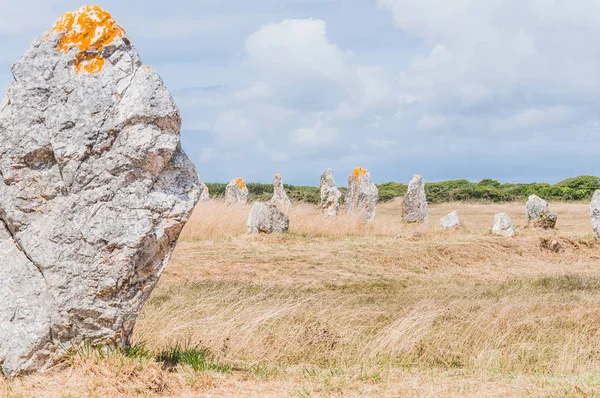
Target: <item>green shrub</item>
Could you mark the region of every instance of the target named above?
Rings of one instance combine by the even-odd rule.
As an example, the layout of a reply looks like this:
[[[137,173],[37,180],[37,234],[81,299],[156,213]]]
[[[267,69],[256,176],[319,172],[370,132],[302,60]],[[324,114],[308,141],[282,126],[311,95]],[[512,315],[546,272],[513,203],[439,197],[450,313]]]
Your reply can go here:
[[[600,189],[600,178],[593,176],[579,176],[562,181],[554,185],[546,183],[533,183],[523,184],[503,183],[490,179],[485,179],[479,182],[471,182],[466,179],[427,183],[425,188],[429,203],[440,203],[452,201],[475,201],[498,202],[521,201],[526,200],[528,196],[535,194],[547,200],[572,201],[579,201],[590,200],[595,190]],[[318,187],[286,185],[284,186],[289,197],[293,200],[316,204],[320,203],[320,192]],[[377,184],[379,191],[380,201],[384,202],[404,196],[407,190],[407,184],[392,182],[387,182],[382,184]],[[251,200],[268,200],[273,194],[273,184],[247,183]],[[220,183],[207,183],[211,197],[223,197],[226,184]],[[344,199],[347,190],[345,187],[339,187]]]

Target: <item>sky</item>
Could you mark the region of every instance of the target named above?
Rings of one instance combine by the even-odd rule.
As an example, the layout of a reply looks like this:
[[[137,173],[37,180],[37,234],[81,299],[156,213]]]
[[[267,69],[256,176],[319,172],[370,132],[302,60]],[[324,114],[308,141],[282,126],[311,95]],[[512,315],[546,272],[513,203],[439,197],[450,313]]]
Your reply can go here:
[[[367,168],[375,182],[397,181],[407,183],[413,174],[422,174],[427,181],[492,178],[505,182],[556,182],[579,174],[600,175],[600,23],[600,2],[594,0],[397,0],[149,0],[103,0],[96,3],[109,12],[126,31],[145,63],[159,71],[182,113],[182,143],[204,182],[225,182],[240,176],[251,182],[270,182],[278,172],[288,184],[318,186],[321,173],[329,167],[335,171],[338,184],[343,185],[355,166]],[[50,28],[56,19],[82,5],[81,0],[2,0],[0,19],[0,90],[11,82],[10,66],[21,57],[36,36]]]

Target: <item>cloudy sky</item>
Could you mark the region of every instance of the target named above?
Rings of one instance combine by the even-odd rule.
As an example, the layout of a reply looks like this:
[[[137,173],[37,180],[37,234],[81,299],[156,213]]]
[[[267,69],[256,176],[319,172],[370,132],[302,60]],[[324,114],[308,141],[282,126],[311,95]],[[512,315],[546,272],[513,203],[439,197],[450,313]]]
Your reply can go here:
[[[414,173],[422,174],[429,181],[465,178],[476,181],[485,178],[516,182],[543,181],[553,182],[580,174],[600,175],[600,22],[600,2],[594,0],[369,0],[149,0],[109,0],[97,2],[123,26],[145,62],[158,70],[174,96],[183,116],[182,141],[203,180],[214,182],[241,176],[250,181],[270,182],[276,172],[282,174],[286,183],[316,185],[324,168],[332,167],[341,186],[355,165],[368,168],[375,182],[395,181],[407,182]],[[0,86],[6,87],[11,80],[10,67],[38,34],[50,28],[62,13],[76,9],[82,0],[21,0],[3,2],[0,17]]]

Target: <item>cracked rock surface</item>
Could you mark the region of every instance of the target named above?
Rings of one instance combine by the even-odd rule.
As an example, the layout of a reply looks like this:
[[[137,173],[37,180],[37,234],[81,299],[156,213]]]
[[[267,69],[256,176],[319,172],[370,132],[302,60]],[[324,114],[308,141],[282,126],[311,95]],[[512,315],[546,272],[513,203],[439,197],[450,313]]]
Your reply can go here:
[[[379,200],[378,189],[371,179],[370,173],[367,170],[360,167],[356,167],[350,176],[348,182],[348,189],[346,195],[346,210],[347,214],[360,217],[366,222],[374,222],[376,215],[376,208]]]
[[[600,190],[596,190],[593,196],[590,207],[590,214],[592,226],[594,232],[594,236],[596,239],[600,239]]]
[[[337,216],[339,209],[342,195],[338,188],[336,187],[333,170],[329,168],[321,175],[320,182],[320,192],[321,206],[324,214],[329,217]]]
[[[155,70],[143,64],[133,45],[108,14],[96,7],[85,7],[62,18],[52,30],[38,37],[19,61],[12,66],[13,79],[0,106],[0,321],[0,363],[2,372],[7,376],[43,368],[60,355],[63,348],[83,342],[127,345],[137,316],[167,263],[181,230],[200,195],[200,187],[195,167],[180,147],[180,114],[170,94]],[[77,38],[84,28],[94,30],[91,41]],[[70,38],[71,47],[65,44],[65,36]]]
[[[273,195],[270,202],[276,206],[279,211],[285,214],[288,214],[291,208],[291,202],[285,190],[282,178],[278,173],[275,177],[273,185]]]
[[[429,212],[425,190],[425,181],[421,175],[414,175],[409,183],[407,192],[403,198],[401,212],[405,222],[410,223],[427,223],[429,218]]]

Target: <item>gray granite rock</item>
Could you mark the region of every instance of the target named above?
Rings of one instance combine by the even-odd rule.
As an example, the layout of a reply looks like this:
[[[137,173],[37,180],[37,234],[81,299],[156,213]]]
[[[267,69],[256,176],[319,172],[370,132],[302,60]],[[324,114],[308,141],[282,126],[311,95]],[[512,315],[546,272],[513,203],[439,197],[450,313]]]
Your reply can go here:
[[[593,196],[590,207],[590,213],[592,226],[594,233],[595,239],[600,239],[600,190],[596,190]]]
[[[337,216],[340,206],[342,194],[336,186],[333,171],[329,168],[322,174],[320,181],[320,192],[321,204],[323,212],[326,216]]]
[[[289,217],[276,206],[278,205],[272,203],[255,202],[252,208],[247,221],[248,233],[252,234],[265,233],[284,233],[288,231],[289,227]]]
[[[278,173],[275,177],[273,185],[274,189],[272,198],[270,202],[276,206],[280,211],[286,214],[288,213],[291,207],[291,202],[287,195],[283,183],[282,178]]]
[[[492,229],[492,233],[496,235],[501,236],[510,237],[515,236],[515,230],[511,221],[509,217],[506,213],[497,213],[494,218],[494,223]]]
[[[557,220],[557,214],[550,210],[548,203],[544,200],[535,195],[531,195],[526,204],[526,219],[528,224],[537,227],[547,229],[555,228]]]
[[[79,343],[127,345],[138,314],[166,266],[180,232],[199,197],[199,181],[193,165],[180,147],[180,115],[171,95],[154,69],[144,65],[125,33],[107,13],[95,6],[86,6],[61,18],[49,32],[38,37],[12,69],[13,79],[0,106],[0,295],[3,304],[0,310],[0,361],[2,372],[7,376],[42,368],[61,355],[63,349]]]
[[[247,186],[243,178],[235,178],[229,182],[225,190],[225,202],[233,204],[244,204],[244,205],[248,203],[249,193]]]
[[[200,185],[200,195],[199,200],[202,201],[206,201],[210,200],[210,195],[208,186],[204,183],[202,182]]]
[[[371,180],[370,173],[365,169],[356,166],[349,178],[348,190],[346,196],[346,210],[348,214],[360,217],[367,222],[372,222],[375,220],[377,204],[379,199],[377,186]]]
[[[422,176],[416,174],[411,180],[408,186],[408,190],[403,199],[402,204],[402,215],[405,222],[410,223],[427,223],[429,218],[429,211],[425,191],[425,182]]]
[[[443,229],[452,229],[457,228],[460,226],[460,222],[456,211],[452,212],[446,216],[440,219],[440,224]]]

